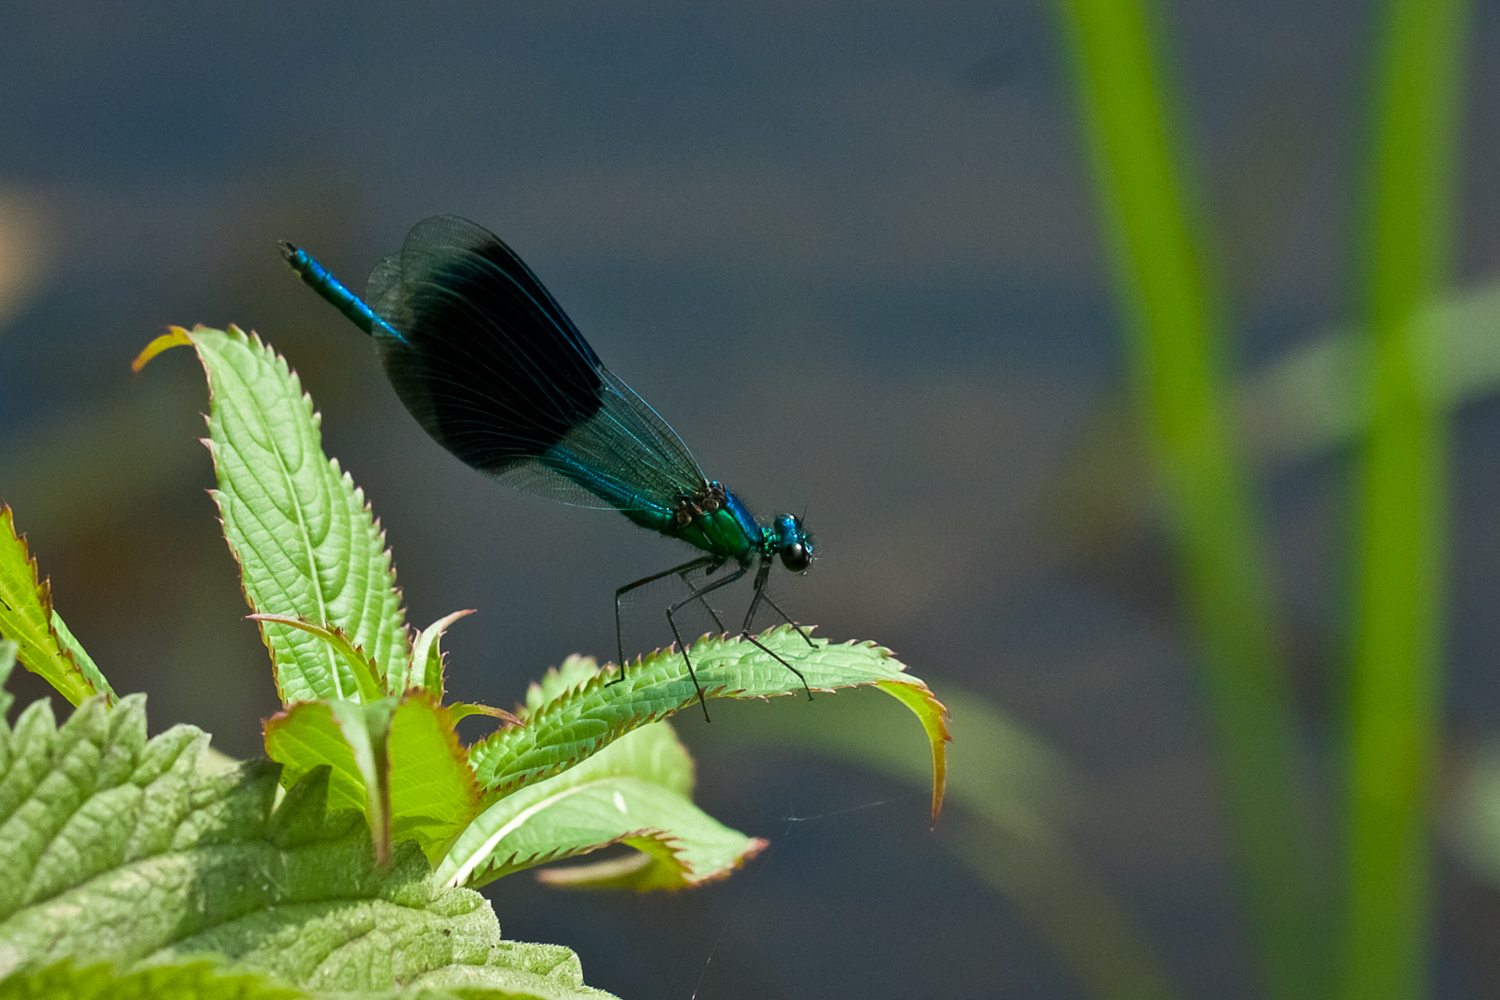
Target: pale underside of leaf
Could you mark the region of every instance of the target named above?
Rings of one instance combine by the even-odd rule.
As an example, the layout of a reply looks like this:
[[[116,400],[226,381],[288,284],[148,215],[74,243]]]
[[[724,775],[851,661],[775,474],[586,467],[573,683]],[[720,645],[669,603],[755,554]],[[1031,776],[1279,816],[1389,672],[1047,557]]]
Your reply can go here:
[[[630,868],[632,889],[674,889],[724,877],[767,844],[722,825],[695,806],[690,799],[636,778],[608,777],[535,796],[536,800],[517,810],[480,845],[476,856],[487,860],[470,868],[460,867],[449,877],[450,884],[480,885],[524,868],[585,854],[617,843],[627,843],[657,862],[648,878],[639,877],[650,861]],[[610,871],[611,878],[587,878],[578,872],[570,881],[575,885],[608,883],[617,872]],[[546,789],[546,781],[496,804],[496,811],[533,789]]]
[[[480,885],[514,871],[553,860],[580,855],[616,842],[627,842],[657,857],[650,879],[638,875],[636,888],[680,888],[723,876],[759,850],[762,843],[721,825],[692,804],[693,762],[668,723],[659,722],[635,729],[576,767],[526,787],[494,803],[466,829],[437,869],[437,877],[452,885]]]

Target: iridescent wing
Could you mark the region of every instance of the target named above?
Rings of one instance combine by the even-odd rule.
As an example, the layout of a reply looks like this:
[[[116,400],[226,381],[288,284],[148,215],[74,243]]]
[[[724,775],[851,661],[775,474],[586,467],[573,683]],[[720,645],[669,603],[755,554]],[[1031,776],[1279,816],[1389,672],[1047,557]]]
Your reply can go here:
[[[571,504],[625,510],[670,511],[679,498],[701,489],[705,478],[686,446],[650,406],[604,366],[569,318],[519,257],[492,232],[457,216],[434,216],[415,225],[400,252],[382,262],[371,276],[366,298],[375,312],[406,339],[399,340],[377,329],[374,335],[385,370],[402,401],[433,438],[462,461],[517,488]]]

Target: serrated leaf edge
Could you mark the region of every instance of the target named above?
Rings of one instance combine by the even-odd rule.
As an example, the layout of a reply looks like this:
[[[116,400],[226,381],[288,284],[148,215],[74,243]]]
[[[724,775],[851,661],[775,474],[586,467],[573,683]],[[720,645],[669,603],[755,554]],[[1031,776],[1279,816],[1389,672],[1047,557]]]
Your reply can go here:
[[[385,678],[381,677],[378,663],[340,627],[329,623],[316,624],[305,617],[255,613],[245,617],[260,622],[271,622],[298,629],[319,638],[332,647],[335,652],[349,665],[359,687],[360,700],[367,703],[388,696]]]
[[[48,665],[30,663],[30,656],[21,655],[26,647],[17,639],[18,659],[26,668],[46,680],[75,707],[87,698],[104,693],[107,704],[114,704],[113,691],[99,691],[62,640],[53,624],[56,613],[53,606],[49,579],[41,576],[36,559],[30,554],[25,535],[16,531],[13,510],[6,504],[0,503],[0,523],[9,536],[8,543],[13,543],[20,553],[29,579],[30,592],[36,599],[45,621],[45,635],[53,647],[50,651],[62,664],[62,675],[55,681],[49,674]],[[60,680],[69,677],[75,678],[83,687],[82,691],[69,690],[60,685]]]
[[[197,323],[190,332],[174,326],[169,334],[158,338],[142,352],[143,364],[160,351],[186,341],[194,347],[209,389],[210,413],[203,416],[211,434],[213,401],[216,392],[213,373],[192,335],[203,333],[221,334],[269,357],[274,365],[293,386],[305,407],[315,430],[321,433],[321,416],[308,392],[304,390],[294,368],[254,331],[246,332],[233,323],[222,331]],[[384,563],[382,574],[396,599],[396,613],[404,624],[406,616],[391,550],[379,518],[375,516],[364,492],[338,462],[321,451],[320,442],[319,453],[341,482],[350,486],[360,511],[369,517],[379,543],[380,557]],[[245,586],[245,561],[230,538],[225,519],[221,489],[215,488],[208,491],[218,509],[221,532],[239,571],[241,592],[252,612],[260,612]],[[276,651],[265,625],[258,623],[260,633],[272,662],[274,679],[279,697],[285,706],[288,700]],[[399,629],[401,646],[392,652],[394,661],[410,660],[411,648],[407,627]],[[216,482],[223,482],[221,461],[212,437],[198,439],[209,451],[214,466]],[[152,347],[166,341],[162,346],[152,353]]]
[[[462,618],[475,613],[477,609],[466,609],[453,612],[439,619],[420,631],[411,645],[405,676],[401,688],[422,687],[434,691],[440,701],[444,693],[443,682],[445,655],[441,649],[441,640],[450,626]],[[435,670],[429,661],[436,654]]]
[[[402,695],[400,702],[392,711],[392,730],[396,715],[407,702],[415,701],[427,704],[433,711],[449,757],[456,764],[463,784],[467,806],[465,820],[456,824],[447,842],[440,845],[443,854],[447,851],[483,808],[483,793],[471,768],[467,766],[467,752],[457,734],[455,717],[449,706],[443,706],[431,691],[414,687]],[[396,812],[393,803],[392,812],[393,825],[404,813]],[[401,762],[392,760],[392,770]]]
[[[563,789],[524,808],[489,836],[443,883],[448,887],[458,887],[468,884],[475,876],[483,876],[498,869],[508,869],[498,877],[528,868],[585,855],[613,845],[648,838],[666,847],[672,856],[672,861],[684,877],[684,884],[673,888],[691,887],[725,877],[769,845],[763,838],[747,838],[750,846],[737,854],[734,863],[696,878],[693,867],[685,858],[686,841],[676,833],[656,827],[645,827],[625,832],[587,847],[554,849],[522,857],[519,851],[502,858],[492,852],[502,841],[537,815],[571,797],[618,781],[621,775],[608,775]]]
[[[737,853],[730,863],[700,876],[674,851],[672,860],[682,874],[696,877],[685,877],[681,884],[658,886],[660,890],[672,892],[695,888],[725,879],[742,868],[770,845],[769,839],[747,837],[748,847]],[[590,877],[590,873],[615,862],[606,861],[593,864],[541,870],[535,874],[539,882],[557,888],[592,888],[598,877]],[[655,836],[665,831],[646,830],[611,843],[623,842],[634,846],[632,842],[648,837],[672,850],[668,841],[681,838]],[[637,863],[637,867],[645,867],[659,857],[637,847],[643,860]],[[636,861],[629,857],[615,861]]]
[[[624,719],[585,742],[585,751],[534,769],[517,773],[485,790],[493,802],[521,787],[565,771],[639,726],[665,719],[698,701],[694,693],[682,699],[677,705]],[[602,669],[591,678],[566,690],[524,718],[524,728],[543,729],[575,703],[604,687],[629,681],[632,672],[640,673],[655,666],[656,661],[665,656],[679,655],[675,644],[640,657],[626,666],[624,682],[610,678],[613,671]],[[910,677],[909,683],[884,678],[888,683],[923,691],[922,699],[939,707],[946,718],[946,710],[923,681],[908,674],[906,664],[896,658],[890,649],[869,640],[849,641],[835,644],[826,639],[815,640],[819,649],[840,648],[870,650],[893,665],[896,672]],[[730,689],[727,684],[702,687],[704,697],[758,698],[767,701],[773,694],[747,695],[745,688]],[[482,758],[495,742],[514,733],[515,729],[502,729],[469,748],[471,762]],[[946,778],[946,743],[951,741],[943,724],[944,739],[931,741],[935,762],[935,775]],[[862,686],[878,686],[880,681],[873,679],[831,687],[812,686],[811,690],[827,693]],[[789,634],[793,626],[782,625],[765,630],[757,638],[763,641]],[[698,642],[720,642],[726,645],[738,644],[737,637],[703,636]],[[934,804],[940,809],[942,791],[935,786]],[[789,690],[774,695],[779,697],[795,693]],[[504,770],[497,765],[494,769],[498,773]]]

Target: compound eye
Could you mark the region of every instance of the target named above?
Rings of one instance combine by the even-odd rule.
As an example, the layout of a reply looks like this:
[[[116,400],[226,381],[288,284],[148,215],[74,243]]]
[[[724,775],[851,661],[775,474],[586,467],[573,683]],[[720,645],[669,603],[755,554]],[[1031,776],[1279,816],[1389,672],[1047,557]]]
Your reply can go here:
[[[780,557],[786,568],[794,572],[805,572],[811,565],[811,554],[802,542],[798,541],[784,546],[780,551]]]

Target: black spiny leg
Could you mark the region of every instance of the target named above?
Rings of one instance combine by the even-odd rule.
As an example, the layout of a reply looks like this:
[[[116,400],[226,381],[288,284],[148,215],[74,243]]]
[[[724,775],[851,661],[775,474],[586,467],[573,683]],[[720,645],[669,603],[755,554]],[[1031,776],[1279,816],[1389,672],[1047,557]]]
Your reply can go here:
[[[619,669],[619,676],[609,683],[613,684],[624,678],[625,659],[623,655],[623,646],[620,601],[624,595],[638,588],[671,575],[681,575],[686,582],[686,574],[697,568],[722,564],[722,560],[709,555],[635,581],[617,589],[615,601],[615,613],[617,632],[617,650]]]
[[[669,623],[694,685],[700,705],[703,709],[706,722],[710,721],[703,692],[696,679],[696,675],[687,651],[687,644],[683,641],[675,621],[675,613],[692,602],[702,600],[706,594],[736,582],[748,571],[748,564],[742,566],[724,578],[695,591],[685,599],[669,607],[666,612]]]
[[[747,611],[741,630],[741,636],[748,635],[760,602],[763,598],[771,567],[771,560],[763,555],[754,582],[752,600]]]
[[[801,635],[811,648],[816,648],[816,645],[800,624],[789,617],[786,612],[782,609],[773,601],[769,595],[765,595],[764,599],[779,615]]]
[[[712,606],[705,599],[701,599],[704,608],[712,618],[721,633],[727,633],[727,629]],[[683,570],[679,575],[685,585],[691,591],[696,593],[696,589],[688,577],[691,570]],[[710,567],[708,571],[710,573],[718,567]]]
[[[791,621],[779,607],[764,593],[771,567],[770,559],[763,558],[754,582],[754,594],[740,633],[740,638],[747,640],[788,669],[802,682],[809,701],[813,700],[809,686],[804,675],[787,661],[751,635],[749,631],[759,604],[763,599],[769,604],[798,631],[811,647],[816,648],[808,635],[796,623]]]
[[[757,639],[746,632],[741,634],[741,638],[751,643],[774,659],[795,675],[802,682],[809,701],[814,700],[805,677],[800,671]]]

